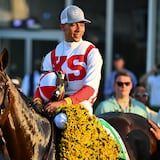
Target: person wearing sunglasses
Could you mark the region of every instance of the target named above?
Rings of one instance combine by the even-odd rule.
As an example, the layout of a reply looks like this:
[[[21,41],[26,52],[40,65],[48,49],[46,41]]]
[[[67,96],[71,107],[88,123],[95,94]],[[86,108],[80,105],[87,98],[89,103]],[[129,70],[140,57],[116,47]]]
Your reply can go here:
[[[62,10],[60,16],[60,27],[64,35],[64,39],[53,49],[48,53],[45,56],[42,63],[42,71],[61,71],[65,76],[65,97],[61,100],[57,101],[49,102],[45,105],[45,113],[51,114],[55,112],[61,105],[66,104],[70,105],[75,104],[81,104],[85,106],[88,111],[92,114],[93,112],[93,107],[92,107],[94,103],[97,98],[98,90],[101,78],[101,71],[103,60],[98,48],[92,43],[83,39],[85,32],[87,23],[88,24],[92,22],[86,19],[84,13],[82,9],[75,5],[69,5]],[[37,87],[34,96],[33,100],[35,104],[43,104],[43,100],[41,97],[39,87]]]
[[[132,96],[137,100],[145,104],[147,112],[148,112],[148,119],[149,119],[155,122],[156,123],[158,123],[158,121],[160,118],[158,115],[158,113],[150,108],[149,105],[150,107],[149,102],[149,95],[145,87],[141,84],[137,84],[137,85],[134,90]]]
[[[110,98],[103,101],[99,104],[95,110],[95,115],[99,115],[106,112],[128,112],[138,114],[146,118],[148,118],[148,114],[147,112],[144,104],[138,101],[132,97],[130,95],[132,88],[132,83],[130,74],[129,74],[126,72],[118,72],[115,77],[114,84],[114,95]]]

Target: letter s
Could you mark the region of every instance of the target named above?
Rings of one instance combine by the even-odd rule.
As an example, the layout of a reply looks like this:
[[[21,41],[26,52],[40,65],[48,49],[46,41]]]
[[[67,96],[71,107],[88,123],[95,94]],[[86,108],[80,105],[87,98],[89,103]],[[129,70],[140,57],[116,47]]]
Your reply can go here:
[[[69,81],[80,80],[82,80],[86,75],[86,71],[85,67],[80,64],[82,63],[78,64],[74,64],[74,61],[76,61],[80,62],[85,63],[84,58],[85,60],[84,55],[74,55],[72,56],[68,59],[68,67],[72,70],[73,70],[73,73],[69,73],[68,75]],[[75,71],[79,71],[79,75],[76,75],[74,72]]]

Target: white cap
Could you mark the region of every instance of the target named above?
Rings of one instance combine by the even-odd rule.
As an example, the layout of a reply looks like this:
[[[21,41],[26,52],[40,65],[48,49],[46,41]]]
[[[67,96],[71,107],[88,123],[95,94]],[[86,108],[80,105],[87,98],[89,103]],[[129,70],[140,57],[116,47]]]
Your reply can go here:
[[[72,23],[80,22],[91,23],[91,21],[87,20],[86,18],[85,20],[84,13],[79,7],[78,7],[74,5],[71,5],[67,7],[61,12],[60,21],[61,19],[61,24]]]

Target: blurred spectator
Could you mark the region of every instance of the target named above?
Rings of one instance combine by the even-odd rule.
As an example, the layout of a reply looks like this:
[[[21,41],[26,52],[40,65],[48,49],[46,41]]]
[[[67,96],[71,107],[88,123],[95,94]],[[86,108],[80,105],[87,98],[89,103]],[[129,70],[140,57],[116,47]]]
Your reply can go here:
[[[147,91],[143,85],[139,84],[135,87],[135,88],[133,92],[133,97],[139,101],[145,104],[146,105],[146,109],[148,113],[148,119],[149,119],[155,122],[156,123],[160,117],[158,117],[158,113],[149,108],[149,95]]]
[[[150,71],[143,75],[140,79],[140,83],[141,83],[145,84],[149,92],[150,97],[149,99],[149,103],[151,106],[152,107],[158,107],[159,109],[160,105],[160,64],[159,64]]]
[[[22,91],[26,96],[33,97],[35,91],[37,87],[41,73],[41,60],[37,59],[36,61],[35,59],[34,68],[34,69],[32,73],[28,74],[25,75],[22,81]]]
[[[125,63],[125,61],[122,55],[118,53],[117,52],[114,56],[113,60],[114,70],[115,71],[112,71],[107,79],[106,83],[105,81],[104,92],[104,97],[107,98],[111,97],[113,93],[113,88],[115,76],[118,73],[116,72],[120,72],[124,71],[130,74],[133,86],[133,88],[136,86],[137,82],[136,76],[129,70],[125,68],[124,69]]]
[[[95,111],[96,116],[97,115],[107,112],[129,112],[141,115],[142,116],[147,118],[148,116],[146,109],[144,104],[131,97],[130,98],[130,94],[132,87],[131,75],[126,72],[119,72],[115,75],[114,86],[115,95],[108,99],[101,102],[98,106]]]
[[[10,21],[17,20],[24,20],[28,18],[29,16],[29,8],[26,0],[1,0],[0,3],[0,26],[2,25],[1,23],[12,22]]]
[[[10,3],[11,3],[12,15],[13,20],[21,20],[25,19],[29,17],[29,8],[26,0],[11,0]]]

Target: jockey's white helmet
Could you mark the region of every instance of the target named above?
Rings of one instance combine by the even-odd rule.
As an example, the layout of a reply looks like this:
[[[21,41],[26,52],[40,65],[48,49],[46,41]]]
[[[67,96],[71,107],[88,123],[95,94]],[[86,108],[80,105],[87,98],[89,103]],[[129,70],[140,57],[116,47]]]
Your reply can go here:
[[[52,96],[55,91],[56,91],[57,87],[56,80],[57,82],[57,76],[55,72],[47,72],[43,74],[42,74],[40,78],[39,85],[39,90],[40,94],[44,101],[44,102],[48,102]]]

